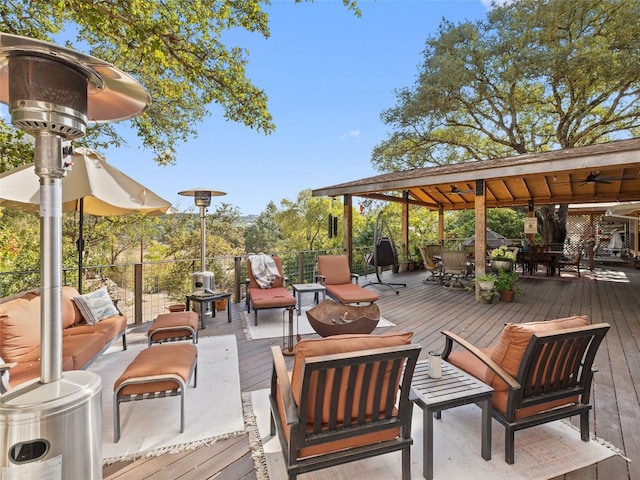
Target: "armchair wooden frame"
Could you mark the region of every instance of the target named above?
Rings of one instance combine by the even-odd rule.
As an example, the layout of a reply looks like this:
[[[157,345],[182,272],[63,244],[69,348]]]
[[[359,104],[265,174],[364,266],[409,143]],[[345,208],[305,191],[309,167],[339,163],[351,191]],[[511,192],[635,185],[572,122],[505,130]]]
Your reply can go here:
[[[421,348],[418,343],[305,358],[299,395],[299,405],[295,401],[291,382],[282,353],[278,347],[272,347],[273,369],[269,399],[271,408],[271,436],[278,432],[289,480],[294,480],[300,474],[400,450],[402,454],[402,480],[411,480],[410,448],[413,442],[411,435],[412,405],[409,399],[410,386],[414,370]],[[373,436],[372,443],[357,442],[363,436]],[[299,452],[315,448],[313,453],[303,457]],[[344,443],[336,449],[334,441]],[[328,422],[323,417],[323,411],[328,417]],[[356,406],[353,399],[359,399]]]
[[[509,464],[514,464],[514,435],[515,431],[580,414],[581,439],[589,442],[589,410],[593,407],[589,404],[591,384],[593,376],[592,366],[598,348],[610,326],[604,323],[542,333],[534,333],[524,353],[515,378],[482,351],[465,340],[449,331],[443,331],[447,341],[442,356],[446,360],[451,352],[454,342],[462,346],[506,383],[509,387],[505,412],[495,408],[495,391],[492,413],[493,417],[506,427],[505,442],[505,461]],[[528,414],[520,409],[533,407]],[[549,404],[547,409],[539,409],[543,404]]]

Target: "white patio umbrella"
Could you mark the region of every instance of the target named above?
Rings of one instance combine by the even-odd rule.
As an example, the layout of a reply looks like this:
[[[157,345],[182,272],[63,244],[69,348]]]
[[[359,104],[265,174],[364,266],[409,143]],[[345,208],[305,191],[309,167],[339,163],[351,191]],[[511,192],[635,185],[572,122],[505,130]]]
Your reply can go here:
[[[74,164],[62,180],[62,211],[79,211],[78,266],[78,290],[82,293],[82,257],[84,248],[83,227],[83,217],[84,213],[96,216],[117,216],[138,213],[157,215],[172,212],[171,204],[108,163],[102,154],[87,148],[77,148],[72,156],[66,158]],[[40,184],[32,163],[0,174],[0,206],[35,211],[40,210]]]

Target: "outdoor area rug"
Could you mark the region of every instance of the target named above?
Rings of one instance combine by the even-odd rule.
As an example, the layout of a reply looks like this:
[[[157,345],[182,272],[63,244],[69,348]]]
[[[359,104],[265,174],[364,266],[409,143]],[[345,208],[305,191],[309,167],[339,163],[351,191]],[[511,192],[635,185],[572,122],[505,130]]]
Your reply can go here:
[[[504,460],[504,428],[494,420],[492,428],[492,460],[484,461],[480,454],[480,434],[481,410],[472,404],[443,411],[441,420],[434,420],[434,479],[459,480],[475,479],[500,480],[515,479],[538,480],[550,479],[595,463],[617,454],[607,443],[594,438],[589,442],[583,442],[577,429],[570,424],[560,421],[523,430],[516,433],[515,465],[507,465]],[[269,412],[268,389],[242,394],[245,405],[245,418],[253,419],[254,426],[247,420],[256,466],[257,478],[275,480],[287,477],[278,437],[269,435]],[[401,479],[401,452],[384,455],[310,473],[304,475],[305,480],[384,480]],[[415,442],[411,450],[412,478],[422,478],[422,410],[415,405],[412,426],[412,436]]]
[[[198,357],[197,388],[190,382],[185,399],[185,432],[180,434],[180,397],[176,396],[123,403],[120,405],[121,437],[118,443],[113,442],[113,384],[126,367],[143,348],[147,348],[146,344],[130,345],[126,351],[114,350],[102,356],[91,366],[90,370],[100,375],[103,381],[102,394],[102,428],[103,460],[106,465],[118,461],[178,452],[212,444],[218,439],[239,434],[245,431],[242,408],[236,339],[234,335],[201,337],[197,343]]]
[[[286,310],[278,309],[268,309],[258,311],[258,326],[255,326],[255,318],[253,309],[251,313],[243,312],[243,322],[245,335],[248,340],[281,337],[288,335],[288,314]],[[294,335],[304,335],[316,333],[309,323],[305,312],[313,306],[302,307],[302,314],[297,316],[294,311]],[[381,317],[378,324],[377,328],[395,326],[395,324]]]

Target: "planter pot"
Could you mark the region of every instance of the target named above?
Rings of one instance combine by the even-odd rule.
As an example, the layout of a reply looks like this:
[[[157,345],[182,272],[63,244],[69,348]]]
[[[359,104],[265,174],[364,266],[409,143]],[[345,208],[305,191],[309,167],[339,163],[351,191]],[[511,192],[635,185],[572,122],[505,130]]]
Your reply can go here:
[[[399,270],[397,271],[402,272],[406,272],[408,269],[408,263],[400,263],[398,264]]]
[[[393,265],[392,266],[392,272],[394,273],[398,273],[399,271],[399,265],[395,264]]]
[[[492,260],[491,263],[491,270],[497,273],[500,269],[507,271],[507,272],[512,270],[513,268],[513,262],[509,261],[497,260]]]
[[[479,299],[481,303],[486,304],[490,304],[493,302],[494,296],[494,292],[490,289],[486,290],[481,288],[479,294],[477,298]]]
[[[216,311],[222,311],[226,309],[227,307],[227,300],[225,297],[224,299],[218,300],[215,301],[215,305]]]
[[[185,311],[185,304],[174,304],[168,306],[168,310],[172,313]]]
[[[507,290],[501,292],[501,301],[508,303],[512,302],[515,295],[515,290]]]
[[[494,286],[494,281],[477,281],[478,284],[481,290],[488,291],[492,290]]]

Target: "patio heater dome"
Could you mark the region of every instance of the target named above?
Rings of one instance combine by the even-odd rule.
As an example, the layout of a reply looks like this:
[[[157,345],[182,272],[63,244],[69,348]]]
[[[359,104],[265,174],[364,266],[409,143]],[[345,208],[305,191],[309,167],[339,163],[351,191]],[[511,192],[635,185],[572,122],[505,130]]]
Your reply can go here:
[[[108,122],[126,119],[144,112],[150,104],[149,94],[134,79],[106,62],[50,43],[0,32],[0,102],[8,104],[12,125],[34,136],[35,171],[40,180],[40,209],[41,357],[40,382],[23,384],[0,397],[0,438],[4,439],[0,461],[0,478],[102,478],[101,378],[88,371],[62,371],[61,257],[62,253],[62,192],[61,179],[72,164],[65,159],[73,150],[62,142],[84,137],[88,122]]]

